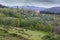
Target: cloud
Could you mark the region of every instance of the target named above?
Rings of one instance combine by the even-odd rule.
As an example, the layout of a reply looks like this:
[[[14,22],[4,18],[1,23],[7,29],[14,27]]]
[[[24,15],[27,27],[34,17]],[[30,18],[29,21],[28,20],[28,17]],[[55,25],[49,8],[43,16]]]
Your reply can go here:
[[[6,5],[22,5],[26,6],[27,5],[40,6],[48,6],[46,7],[51,6],[55,6],[60,5],[60,0],[0,0],[0,3]]]

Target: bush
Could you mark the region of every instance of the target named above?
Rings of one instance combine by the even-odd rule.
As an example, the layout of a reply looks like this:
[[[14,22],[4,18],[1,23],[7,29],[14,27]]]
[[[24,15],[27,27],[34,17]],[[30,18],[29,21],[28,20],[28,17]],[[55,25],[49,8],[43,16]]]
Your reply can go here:
[[[52,34],[48,34],[44,36],[41,38],[44,40],[60,40],[60,35]]]
[[[5,17],[7,16],[2,13],[0,13],[0,17]]]

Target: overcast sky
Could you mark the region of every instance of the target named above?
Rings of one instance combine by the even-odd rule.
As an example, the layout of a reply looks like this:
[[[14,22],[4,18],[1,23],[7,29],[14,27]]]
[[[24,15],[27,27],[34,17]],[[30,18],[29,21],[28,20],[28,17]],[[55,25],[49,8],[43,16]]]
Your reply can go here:
[[[56,6],[60,6],[60,0],[0,0],[0,4],[11,6],[17,6],[15,5],[20,6],[31,6],[44,7],[51,7]]]

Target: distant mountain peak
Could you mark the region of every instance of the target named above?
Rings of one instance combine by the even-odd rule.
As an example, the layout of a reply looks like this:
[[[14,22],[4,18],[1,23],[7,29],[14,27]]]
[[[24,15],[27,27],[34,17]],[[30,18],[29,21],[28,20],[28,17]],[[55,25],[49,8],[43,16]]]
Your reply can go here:
[[[8,8],[8,7],[1,4],[0,3],[0,8]]]
[[[53,8],[48,8],[48,9],[41,11],[44,12],[49,12],[53,14],[53,13],[58,14],[60,14],[60,7],[51,7]]]
[[[41,10],[39,11],[44,10],[47,8],[42,7],[30,6],[18,6],[18,8],[24,8],[34,10]],[[17,6],[12,6],[12,8],[17,8]]]

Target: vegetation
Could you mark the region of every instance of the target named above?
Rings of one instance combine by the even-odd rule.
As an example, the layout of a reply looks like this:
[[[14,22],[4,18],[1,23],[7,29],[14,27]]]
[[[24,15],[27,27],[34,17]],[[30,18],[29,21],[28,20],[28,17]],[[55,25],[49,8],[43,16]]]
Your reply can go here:
[[[60,36],[58,35],[53,34],[50,34],[46,35],[41,39],[46,40],[60,40]]]
[[[21,9],[15,8],[17,9],[11,8],[0,8],[0,40],[7,40],[5,39],[10,40],[60,40],[60,29],[59,31],[60,27],[60,15],[47,14],[39,13],[35,11],[28,9]],[[54,34],[54,35],[51,34],[55,33]],[[58,35],[59,35],[59,36],[58,37]],[[55,38],[55,36],[56,36],[56,37]]]

